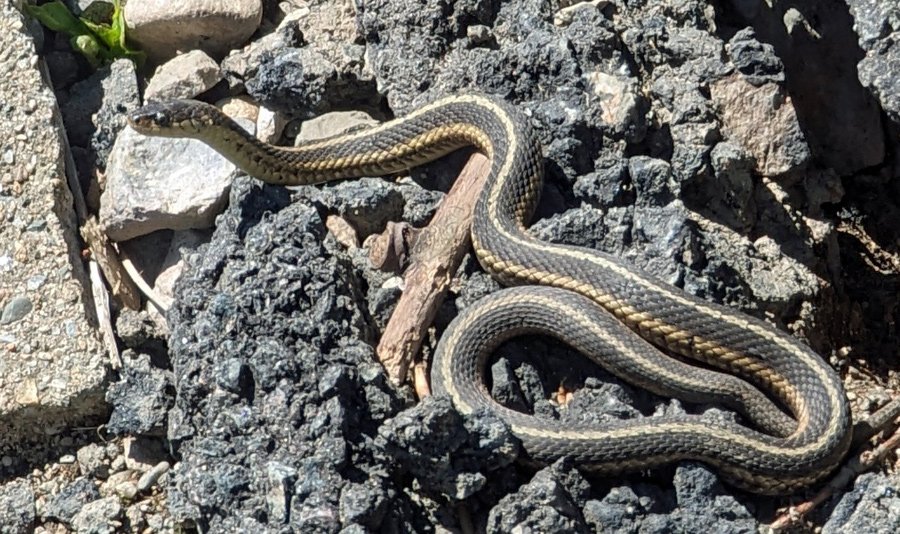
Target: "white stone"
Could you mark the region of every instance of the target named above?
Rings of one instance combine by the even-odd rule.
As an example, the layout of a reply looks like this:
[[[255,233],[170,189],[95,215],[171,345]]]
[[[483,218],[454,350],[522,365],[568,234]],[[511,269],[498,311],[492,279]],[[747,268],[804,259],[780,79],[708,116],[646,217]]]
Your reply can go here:
[[[184,0],[176,2],[168,0],[131,0],[125,5],[124,12],[129,38],[148,54],[151,61],[162,62],[173,57],[179,52],[202,49],[214,57],[222,57],[232,49],[242,46],[259,26],[262,16],[262,0]]]
[[[159,67],[150,80],[145,92],[145,100],[150,101],[154,100],[158,101],[181,98],[193,98],[210,89],[223,78],[221,71],[218,65],[211,57],[201,50],[194,50],[187,53],[179,55]]]
[[[163,229],[179,230],[210,227],[225,204],[235,166],[214,150],[203,143],[192,139],[163,138],[144,136],[126,127],[119,135],[111,152],[107,168],[107,186],[101,198],[100,220],[110,238],[115,241],[122,241]],[[246,129],[252,132],[252,124],[236,119]]]

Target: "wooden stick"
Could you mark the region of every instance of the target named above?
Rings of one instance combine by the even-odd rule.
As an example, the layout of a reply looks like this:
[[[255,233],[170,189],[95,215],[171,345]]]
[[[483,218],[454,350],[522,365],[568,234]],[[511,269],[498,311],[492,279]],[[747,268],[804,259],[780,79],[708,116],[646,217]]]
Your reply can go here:
[[[490,168],[490,161],[480,153],[472,155],[430,222],[417,239],[410,265],[404,277],[404,290],[378,344],[377,354],[392,382],[398,385],[405,381],[410,364],[420,348],[426,333],[443,301],[450,283],[470,244],[470,231],[474,207]]]

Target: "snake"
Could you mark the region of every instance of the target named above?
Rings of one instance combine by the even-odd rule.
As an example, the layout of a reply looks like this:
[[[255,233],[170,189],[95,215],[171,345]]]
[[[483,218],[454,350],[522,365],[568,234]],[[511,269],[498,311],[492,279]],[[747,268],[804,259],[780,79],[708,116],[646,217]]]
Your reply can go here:
[[[713,467],[726,482],[746,491],[767,495],[791,494],[821,481],[840,464],[850,445],[851,415],[840,377],[822,358],[802,342],[762,320],[690,294],[610,254],[591,248],[545,242],[528,231],[543,185],[544,164],[541,143],[530,118],[500,97],[472,92],[444,97],[376,126],[286,148],[259,141],[213,105],[194,100],[154,101],[128,114],[129,127],[145,135],[199,139],[250,175],[268,184],[307,185],[348,178],[392,175],[435,160],[461,148],[472,147],[489,158],[491,169],[475,204],[471,230],[472,248],[482,268],[506,287],[463,309],[443,332],[430,366],[433,394],[449,397],[456,410],[465,415],[484,410],[502,419],[520,442],[525,462],[548,464],[565,457],[584,470],[606,476],[646,470],[681,461],[696,461]],[[493,398],[487,387],[487,364],[502,342],[528,334],[548,336],[574,348],[614,374],[652,392],[698,403],[718,402],[739,412],[745,419],[712,420],[700,413],[578,423],[538,416],[508,408]]]

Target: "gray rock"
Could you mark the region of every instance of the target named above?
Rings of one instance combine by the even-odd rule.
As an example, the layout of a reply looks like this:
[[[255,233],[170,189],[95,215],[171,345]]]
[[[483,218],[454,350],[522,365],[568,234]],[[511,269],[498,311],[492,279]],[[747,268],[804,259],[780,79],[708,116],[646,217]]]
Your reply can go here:
[[[149,470],[140,477],[137,484],[137,490],[140,492],[146,492],[151,488],[169,471],[171,467],[169,463],[164,461],[157,464],[151,469]]]
[[[111,240],[122,241],[163,229],[180,230],[209,227],[225,203],[235,166],[218,153],[199,141],[188,139],[174,139],[144,136],[127,127],[118,137],[109,159],[107,170],[107,186],[101,197],[100,220]]]
[[[81,474],[89,477],[106,478],[109,474],[109,465],[105,448],[95,443],[92,443],[78,449],[76,456]]]
[[[326,138],[344,133],[361,130],[378,124],[379,123],[368,114],[361,111],[345,111],[326,113],[303,122],[295,139],[295,145],[299,146],[306,141],[312,141]]]
[[[0,324],[9,324],[23,319],[26,315],[32,311],[33,305],[29,297],[24,295],[22,296],[17,296],[9,300],[4,306],[2,312],[0,315]]]
[[[256,31],[262,18],[262,2],[258,0],[240,0],[223,3],[210,0],[191,0],[172,4],[165,1],[152,0],[127,3],[124,9],[129,38],[155,62],[162,62],[174,57],[177,53],[198,49],[203,50],[212,56],[220,58],[232,49],[241,45]]]
[[[15,478],[0,484],[0,525],[3,525],[3,531],[12,534],[24,534],[32,531],[35,518],[35,496],[30,482],[24,478]]]
[[[151,78],[144,92],[145,101],[163,101],[171,99],[187,99],[194,98],[210,89],[223,78],[222,74],[217,63],[201,50],[193,50],[177,56],[158,67]]]
[[[83,207],[80,196],[72,196],[79,186],[75,180],[69,180],[65,137],[54,91],[48,86],[45,66],[36,54],[31,30],[35,29],[13,2],[0,3],[0,84],[0,131],[7,133],[0,145],[0,298],[0,331],[0,428],[0,447],[19,442],[45,442],[44,429],[100,424],[106,412],[103,397],[109,359],[90,313],[90,284],[84,264],[78,256],[83,245],[78,232],[76,205]]]
[[[92,480],[85,478],[79,478],[65,487],[57,494],[50,498],[44,507],[41,517],[46,520],[53,519],[71,524],[76,515],[86,505],[100,498],[99,490]]]
[[[879,473],[867,473],[859,476],[854,483],[852,490],[840,497],[822,529],[823,534],[836,534],[844,532],[894,532],[900,529],[900,494],[896,475],[890,476]]]
[[[267,467],[267,471],[269,490],[266,496],[266,499],[269,511],[276,523],[286,523],[288,520],[288,513],[291,503],[291,492],[297,480],[297,470],[292,467],[284,465],[278,462],[271,462]]]
[[[72,519],[72,525],[76,532],[88,534],[111,534],[120,530],[121,524],[118,520],[122,513],[122,507],[117,496],[110,496],[86,504]]]

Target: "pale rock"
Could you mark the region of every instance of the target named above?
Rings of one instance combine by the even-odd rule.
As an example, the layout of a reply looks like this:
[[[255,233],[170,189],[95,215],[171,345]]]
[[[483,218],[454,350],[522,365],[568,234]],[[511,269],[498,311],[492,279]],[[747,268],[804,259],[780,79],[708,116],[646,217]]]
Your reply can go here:
[[[155,62],[162,62],[173,57],[179,52],[200,49],[215,57],[222,57],[231,50],[244,44],[257,29],[262,19],[262,0],[184,0],[176,3],[166,0],[131,0],[125,5],[124,12],[129,38]]]

